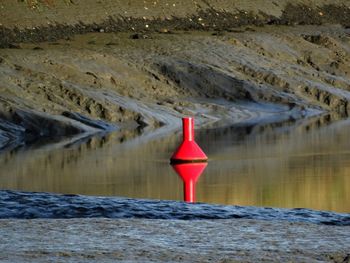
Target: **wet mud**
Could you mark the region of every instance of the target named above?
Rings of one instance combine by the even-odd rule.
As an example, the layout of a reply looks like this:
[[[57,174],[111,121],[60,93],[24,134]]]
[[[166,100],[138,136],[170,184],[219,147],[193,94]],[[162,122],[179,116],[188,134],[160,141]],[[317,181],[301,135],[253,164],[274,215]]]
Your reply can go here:
[[[30,193],[10,191],[0,191],[0,223],[1,229],[0,258],[1,262],[45,262],[49,261],[106,262],[124,261],[141,262],[147,261],[158,262],[170,261],[175,262],[253,262],[261,261],[278,262],[284,261],[303,262],[347,262],[349,258],[349,233],[350,218],[348,214],[342,214],[301,209],[280,209],[199,204],[187,204],[180,202],[159,201],[79,196],[75,195],[57,195],[42,193]]]
[[[32,44],[22,43],[15,48],[0,49],[1,62],[0,111],[1,124],[0,135],[0,148],[7,147],[49,137],[103,132],[121,129],[138,129],[142,131],[156,130],[162,126],[166,132],[180,127],[179,117],[186,115],[195,116],[199,125],[218,121],[234,123],[268,117],[284,115],[294,119],[327,112],[347,118],[349,110],[349,56],[350,48],[349,30],[341,26],[269,26],[221,34],[198,31],[189,32],[179,31],[171,33],[144,33],[136,35],[131,33],[93,33],[77,36],[72,39]]]
[[[232,220],[203,220],[199,221],[124,219],[62,219],[8,220],[0,220],[2,239],[0,246],[0,261],[5,262],[43,262],[52,261],[67,262],[71,261],[78,262],[206,262],[337,262],[349,262],[349,237],[347,233],[349,227],[328,226],[294,222],[251,220],[236,219]]]

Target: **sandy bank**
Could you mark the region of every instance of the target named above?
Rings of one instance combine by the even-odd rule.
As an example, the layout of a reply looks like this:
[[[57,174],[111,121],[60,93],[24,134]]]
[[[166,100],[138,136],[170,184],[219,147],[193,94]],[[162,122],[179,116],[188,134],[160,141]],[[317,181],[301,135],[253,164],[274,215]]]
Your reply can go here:
[[[0,220],[1,237],[0,248],[0,262],[45,262],[49,261],[64,262],[168,262],[303,262],[349,262],[350,240],[349,233],[350,227],[341,227],[289,222],[249,220],[238,219],[232,220],[207,220],[195,221],[120,219],[116,220],[104,219],[83,219],[59,220],[55,219],[47,220],[38,219],[34,220]]]

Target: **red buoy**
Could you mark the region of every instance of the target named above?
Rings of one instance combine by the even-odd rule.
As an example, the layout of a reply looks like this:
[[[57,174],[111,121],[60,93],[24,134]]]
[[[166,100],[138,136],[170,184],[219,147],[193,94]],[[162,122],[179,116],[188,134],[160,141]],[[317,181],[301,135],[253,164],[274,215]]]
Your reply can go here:
[[[195,202],[196,197],[195,192],[196,183],[198,179],[205,169],[208,163],[204,162],[200,162],[202,163],[188,163],[176,164],[172,165],[172,166],[177,173],[182,179],[184,184],[184,201],[189,202]]]
[[[187,117],[182,119],[183,125],[183,141],[182,143],[176,151],[171,158],[171,163],[176,163],[197,162],[205,162],[209,159],[206,155],[194,140],[194,119],[190,117]]]

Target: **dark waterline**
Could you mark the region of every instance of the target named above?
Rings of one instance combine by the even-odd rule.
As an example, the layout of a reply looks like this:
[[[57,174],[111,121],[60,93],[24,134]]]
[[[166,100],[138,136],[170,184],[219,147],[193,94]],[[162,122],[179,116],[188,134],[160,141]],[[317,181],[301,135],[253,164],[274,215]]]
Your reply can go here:
[[[234,205],[294,208],[299,207],[340,212],[350,212],[350,142],[348,138],[350,127],[350,120],[333,121],[327,116],[300,121],[291,120],[279,123],[242,124],[221,128],[209,127],[197,131],[196,140],[210,158],[208,166],[197,183],[197,201],[201,202]],[[37,146],[33,145],[30,150],[24,148],[5,152],[0,157],[0,188],[26,191],[51,192],[69,194],[81,194],[99,196],[118,196],[170,200],[183,200],[183,188],[181,180],[169,165],[169,158],[181,140],[181,132],[148,140],[149,135],[123,131],[74,141],[65,140],[50,144]]]
[[[113,218],[117,219],[126,218],[163,219],[191,220],[212,219],[247,219],[270,220],[284,220],[292,222],[302,222],[331,225],[346,226],[350,226],[350,214],[345,214],[305,209],[283,209],[231,206],[213,205],[200,203],[190,204],[182,202],[149,200],[106,197],[95,197],[75,195],[62,195],[46,193],[21,192],[17,191],[0,191],[0,219],[25,219],[48,218],[58,218],[62,219],[73,218]]]

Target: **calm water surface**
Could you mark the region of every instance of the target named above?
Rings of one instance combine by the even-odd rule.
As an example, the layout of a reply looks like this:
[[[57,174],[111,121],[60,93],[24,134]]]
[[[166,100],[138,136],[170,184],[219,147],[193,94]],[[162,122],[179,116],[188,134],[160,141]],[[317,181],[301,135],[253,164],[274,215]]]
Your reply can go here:
[[[209,164],[197,182],[197,201],[210,203],[240,205],[294,208],[299,207],[350,213],[350,142],[349,138],[350,120],[330,121],[330,116],[318,117],[309,120],[257,125],[249,124],[218,128],[208,127],[197,131],[196,140],[210,158]],[[17,190],[109,196],[123,196],[127,197],[178,200],[183,200],[183,186],[182,181],[169,164],[169,159],[181,140],[182,134],[178,132],[150,139],[146,139],[149,134],[139,135],[129,131],[83,139],[75,142],[67,140],[41,145],[34,145],[30,148],[7,151],[0,155],[0,189],[13,189]]]

